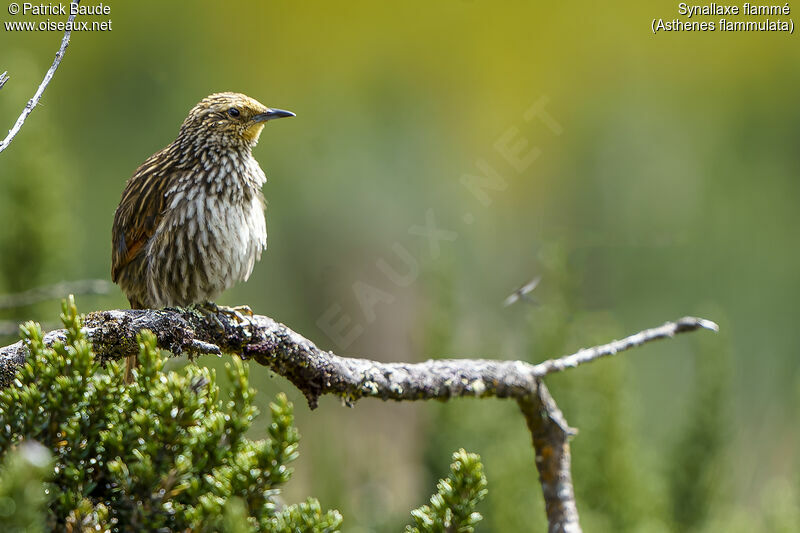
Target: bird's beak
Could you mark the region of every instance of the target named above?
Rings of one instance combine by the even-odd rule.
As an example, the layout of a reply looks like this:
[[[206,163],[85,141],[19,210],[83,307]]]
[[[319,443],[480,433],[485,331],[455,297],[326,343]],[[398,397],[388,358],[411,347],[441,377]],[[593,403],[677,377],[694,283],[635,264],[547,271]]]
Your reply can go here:
[[[267,112],[256,115],[253,117],[253,121],[257,123],[264,122],[275,119],[280,118],[288,117],[292,117],[297,116],[293,112],[277,109],[269,109]]]

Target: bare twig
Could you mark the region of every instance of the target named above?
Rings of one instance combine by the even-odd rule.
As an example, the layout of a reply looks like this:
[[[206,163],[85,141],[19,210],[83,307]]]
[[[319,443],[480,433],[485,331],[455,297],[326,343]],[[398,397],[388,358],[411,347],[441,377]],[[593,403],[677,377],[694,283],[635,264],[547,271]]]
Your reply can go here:
[[[60,64],[70,40],[72,24],[76,15],[72,14],[68,19],[67,28],[62,39],[61,45],[55,56],[53,63],[46,73],[44,78],[33,97],[28,102],[22,112],[4,140],[0,142],[0,152],[6,149],[19,131],[27,118],[39,102],[44,92]],[[78,5],[81,0],[72,0],[72,5]],[[0,88],[5,82],[0,83]]]
[[[0,73],[0,89],[4,88],[3,87],[9,79],[9,76],[7,75],[7,71],[2,72],[4,73]]]
[[[88,280],[64,281],[51,285],[33,288],[19,293],[0,295],[0,309],[12,309],[27,306],[41,302],[66,298],[69,294],[78,295],[103,295],[111,292],[113,284],[106,280],[100,279],[86,279]]]
[[[668,322],[661,326],[645,330],[620,340],[613,341],[607,344],[581,350],[571,355],[545,361],[536,365],[534,372],[539,376],[560,372],[603,357],[613,355],[655,340],[670,338],[677,334],[696,330],[701,328],[717,332],[719,328],[717,324],[709,320],[693,317],[685,317],[673,322]]]

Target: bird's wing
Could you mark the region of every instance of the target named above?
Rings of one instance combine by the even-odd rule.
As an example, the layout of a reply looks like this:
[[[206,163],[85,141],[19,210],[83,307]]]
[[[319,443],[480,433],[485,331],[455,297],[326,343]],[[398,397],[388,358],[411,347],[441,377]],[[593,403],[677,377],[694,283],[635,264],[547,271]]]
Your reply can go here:
[[[505,307],[507,307],[511,305],[520,299],[520,295],[519,295],[518,291],[515,291],[512,293],[504,300],[503,305]]]
[[[167,192],[181,172],[174,168],[173,158],[167,156],[167,147],[147,159],[135,172],[127,183],[119,205],[115,213],[112,231],[112,281],[117,281],[120,273],[142,250],[160,223],[166,206]]]
[[[541,280],[541,276],[537,276],[529,282],[522,286],[517,289],[508,296],[504,301],[504,307],[507,307],[520,300],[527,297],[527,295],[535,289],[538,285]]]
[[[529,282],[524,285],[518,289],[521,295],[527,294],[533,291],[537,287],[541,280],[541,276],[537,276]]]

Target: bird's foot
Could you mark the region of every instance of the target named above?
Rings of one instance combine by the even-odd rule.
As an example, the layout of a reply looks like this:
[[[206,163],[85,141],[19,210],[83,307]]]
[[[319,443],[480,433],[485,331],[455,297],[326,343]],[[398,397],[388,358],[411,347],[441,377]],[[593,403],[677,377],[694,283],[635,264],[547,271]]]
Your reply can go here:
[[[252,310],[249,306],[245,305],[239,305],[241,306],[236,306],[229,309],[231,309],[235,311],[244,315],[246,315],[253,318],[254,314]]]
[[[207,321],[216,326],[219,330],[228,334],[234,334],[234,330],[238,330],[244,333],[248,338],[252,338],[256,329],[255,321],[253,318],[254,314],[248,306],[240,306],[234,307],[220,306],[213,302],[203,302],[191,306],[195,311],[200,313],[205,316]]]
[[[239,323],[244,323],[249,322],[245,315],[252,317],[254,312],[247,306],[238,306],[236,307],[220,306],[212,301],[200,303],[193,307],[202,313],[214,315],[226,315],[231,317],[235,321]]]
[[[216,315],[220,310],[219,306],[215,303],[210,301],[205,301],[198,303],[192,304],[187,308],[195,310],[203,314],[212,314]]]

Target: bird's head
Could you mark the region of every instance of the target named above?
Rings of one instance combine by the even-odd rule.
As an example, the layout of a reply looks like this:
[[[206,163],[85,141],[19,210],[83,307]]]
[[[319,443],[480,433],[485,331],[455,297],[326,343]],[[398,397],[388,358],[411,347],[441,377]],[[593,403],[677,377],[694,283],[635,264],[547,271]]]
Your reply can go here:
[[[257,144],[260,134],[266,122],[272,119],[295,116],[292,112],[267,107],[256,100],[240,93],[224,92],[210,95],[199,102],[190,112],[181,127],[181,136],[193,137],[222,145],[238,147],[243,146],[252,147]]]

